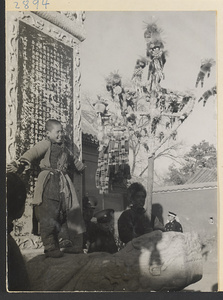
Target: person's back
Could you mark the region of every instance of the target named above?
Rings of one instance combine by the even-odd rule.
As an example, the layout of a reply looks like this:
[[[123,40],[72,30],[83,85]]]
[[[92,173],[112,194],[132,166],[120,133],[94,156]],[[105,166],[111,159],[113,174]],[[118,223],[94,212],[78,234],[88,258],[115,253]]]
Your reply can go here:
[[[8,291],[26,291],[30,290],[30,284],[26,267],[25,262],[21,253],[19,247],[16,242],[13,238],[10,233],[13,229],[13,220],[18,219],[22,216],[24,210],[26,198],[26,190],[25,185],[18,175],[13,173],[7,173],[7,226],[7,247],[8,277]]]
[[[89,246],[88,253],[97,252],[107,252],[112,254],[118,251],[118,250],[114,237],[112,230],[113,232],[113,218],[114,210],[112,209],[106,209],[94,214],[97,219],[97,224],[94,225],[96,225],[89,236],[90,245]]]

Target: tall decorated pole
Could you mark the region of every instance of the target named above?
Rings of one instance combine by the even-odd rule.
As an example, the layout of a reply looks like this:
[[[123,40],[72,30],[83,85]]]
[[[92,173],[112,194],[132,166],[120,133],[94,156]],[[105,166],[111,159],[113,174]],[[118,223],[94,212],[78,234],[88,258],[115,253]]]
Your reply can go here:
[[[110,73],[106,80],[107,97],[98,96],[98,100],[94,105],[97,114],[99,147],[99,152],[98,167],[96,175],[96,185],[102,194],[110,192],[118,184],[126,187],[131,175],[129,164],[129,150],[131,149],[133,153],[133,162],[135,157],[139,152],[143,153],[146,158],[148,167],[147,190],[147,200],[146,205],[148,217],[152,216],[151,215],[153,184],[154,162],[155,155],[157,151],[167,140],[171,139],[175,140],[178,128],[184,121],[192,111],[195,103],[195,98],[193,94],[189,92],[184,93],[163,88],[160,84],[164,76],[163,70],[166,60],[166,52],[164,48],[164,43],[161,37],[162,31],[155,23],[146,24],[146,28],[144,35],[146,42],[146,56],[137,59],[132,78],[129,84],[123,85],[121,75],[117,72]],[[143,73],[148,67],[148,75],[145,81],[143,78]],[[132,171],[136,167],[133,163]]]

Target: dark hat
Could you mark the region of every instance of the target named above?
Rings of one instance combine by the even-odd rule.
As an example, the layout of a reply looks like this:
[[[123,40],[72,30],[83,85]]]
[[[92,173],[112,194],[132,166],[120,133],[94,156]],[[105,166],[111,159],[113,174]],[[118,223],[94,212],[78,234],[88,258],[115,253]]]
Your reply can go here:
[[[176,214],[172,212],[169,211],[168,214],[170,216],[176,217]]]
[[[145,194],[145,198],[147,194],[145,187],[142,184],[138,182],[135,182],[133,183],[128,187],[127,192],[129,198],[132,199],[134,198],[135,194],[139,192],[143,192]]]
[[[95,213],[94,217],[97,218],[97,222],[100,223],[106,223],[111,221],[113,217],[114,211],[113,209],[104,209],[106,210],[102,210],[96,213]]]
[[[96,205],[97,207],[97,202],[98,202],[96,198],[93,196],[87,196],[83,197],[83,207],[86,208],[91,208],[95,209]]]

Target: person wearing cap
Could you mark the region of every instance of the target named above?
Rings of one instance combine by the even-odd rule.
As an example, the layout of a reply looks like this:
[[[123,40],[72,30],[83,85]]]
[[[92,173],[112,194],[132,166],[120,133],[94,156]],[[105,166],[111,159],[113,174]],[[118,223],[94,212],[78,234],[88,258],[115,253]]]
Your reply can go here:
[[[165,226],[165,231],[172,231],[183,232],[182,226],[181,225],[176,219],[177,215],[174,213],[169,211],[168,216],[168,221]]]
[[[117,252],[118,250],[113,233],[114,214],[114,210],[112,209],[107,209],[97,212],[94,216],[96,217],[97,221],[97,227],[92,231],[90,236],[89,237],[90,243],[88,251],[88,253],[97,252],[107,252],[112,254]]]
[[[144,187],[141,183],[136,182],[131,184],[127,190],[127,193],[131,208],[124,211],[121,215],[118,220],[118,227],[119,237],[122,242],[126,244],[134,238],[138,237],[142,235],[153,231],[154,230],[159,230],[163,231],[165,230],[163,225],[156,216],[152,215],[150,220],[148,217],[144,208],[146,196],[146,191]]]

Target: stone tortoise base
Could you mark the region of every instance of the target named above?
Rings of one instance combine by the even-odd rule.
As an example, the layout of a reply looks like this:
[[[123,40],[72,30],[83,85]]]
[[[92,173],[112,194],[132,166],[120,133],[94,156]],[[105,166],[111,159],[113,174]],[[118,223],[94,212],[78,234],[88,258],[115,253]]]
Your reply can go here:
[[[137,291],[141,292],[156,291],[177,291],[181,290],[187,286],[198,281],[202,278],[202,263],[201,246],[198,237],[195,233],[185,233],[155,231],[137,238],[130,242],[120,251],[112,255],[107,253],[75,254],[66,254],[61,258],[45,258],[44,254],[36,256],[27,262],[28,273],[30,278],[32,291]]]

